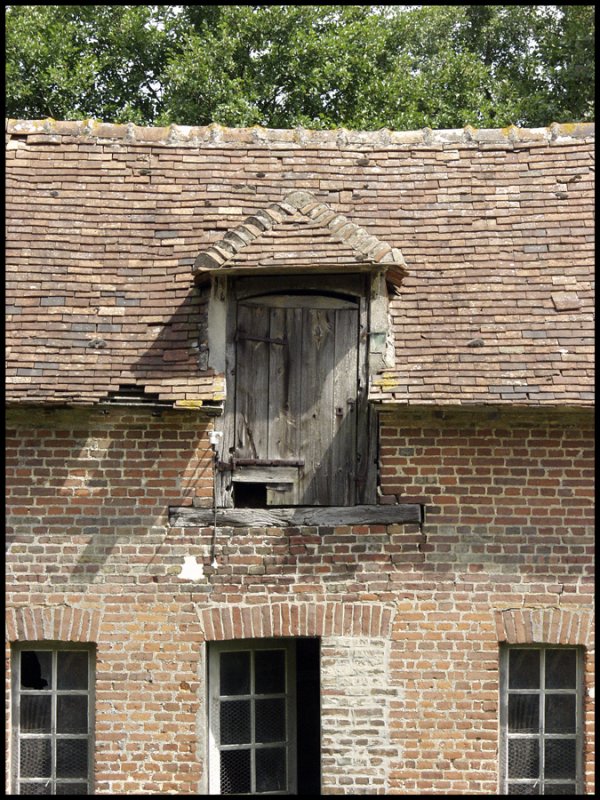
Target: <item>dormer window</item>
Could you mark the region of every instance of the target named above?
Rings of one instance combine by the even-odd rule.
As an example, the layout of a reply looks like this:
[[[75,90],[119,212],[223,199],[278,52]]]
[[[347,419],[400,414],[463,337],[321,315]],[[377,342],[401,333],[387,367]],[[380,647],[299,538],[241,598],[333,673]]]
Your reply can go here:
[[[256,212],[197,257],[194,270],[198,280],[211,276],[212,288],[209,315],[209,364],[225,377],[226,394],[216,484],[218,507],[350,506],[376,503],[377,431],[375,412],[368,404],[369,375],[387,365],[389,350],[386,280],[398,283],[404,271],[401,253],[370,234],[306,192],[293,192],[282,202]]]

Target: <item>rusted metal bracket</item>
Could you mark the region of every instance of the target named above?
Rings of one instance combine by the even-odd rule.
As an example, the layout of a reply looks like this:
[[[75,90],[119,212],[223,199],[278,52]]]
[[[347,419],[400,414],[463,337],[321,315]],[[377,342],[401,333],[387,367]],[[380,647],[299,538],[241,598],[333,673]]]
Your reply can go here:
[[[287,338],[280,338],[264,337],[249,335],[244,335],[236,333],[235,337],[235,341],[254,341],[267,343],[274,344],[283,345],[287,344]]]

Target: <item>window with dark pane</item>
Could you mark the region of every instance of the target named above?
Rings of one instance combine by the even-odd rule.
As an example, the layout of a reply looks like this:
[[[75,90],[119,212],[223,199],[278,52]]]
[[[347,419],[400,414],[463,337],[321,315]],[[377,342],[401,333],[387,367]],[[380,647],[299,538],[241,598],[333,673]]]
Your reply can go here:
[[[505,794],[582,794],[582,654],[580,648],[553,647],[514,646],[505,648],[502,653],[501,666],[502,783]]]
[[[16,647],[12,653],[14,730],[13,794],[92,794],[91,772],[93,659],[91,649],[66,645],[56,646],[41,644]]]
[[[209,649],[209,725],[211,733],[211,746],[209,754],[209,779],[211,794],[278,794],[319,793],[320,773],[318,671],[318,640],[305,640],[314,644],[299,644],[300,640],[282,639],[216,643]],[[301,737],[307,740],[301,756],[297,744]],[[303,769],[301,775],[297,768],[299,763]]]

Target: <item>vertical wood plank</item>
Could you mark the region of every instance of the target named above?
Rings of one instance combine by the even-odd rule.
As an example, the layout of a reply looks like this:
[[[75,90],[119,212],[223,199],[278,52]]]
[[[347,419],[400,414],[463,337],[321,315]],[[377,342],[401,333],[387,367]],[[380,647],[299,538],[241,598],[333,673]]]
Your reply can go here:
[[[225,281],[221,287],[222,295],[221,300],[226,308],[220,310],[225,314],[226,324],[225,349],[225,389],[226,393],[223,420],[214,427],[221,430],[223,434],[219,455],[221,461],[228,462],[230,458],[235,439],[235,334],[237,322],[237,308],[234,297],[234,288],[230,281]],[[233,506],[231,475],[230,471],[218,471],[215,480],[215,497],[217,506],[229,508]]]
[[[305,461],[305,474],[300,483],[300,503],[316,505],[331,503],[331,442],[333,434],[333,381],[335,345],[334,326],[334,312],[327,309],[308,309],[303,309],[302,357],[303,364],[301,394],[302,402],[301,437],[301,451]]]
[[[333,434],[331,442],[332,480],[332,503],[341,505],[354,504],[356,495],[356,457],[357,388],[358,374],[358,309],[347,309],[335,311],[335,345],[333,395]]]
[[[374,416],[371,412],[368,401],[368,350],[369,306],[367,301],[366,284],[365,291],[360,300],[360,313],[358,347],[358,369],[357,410],[358,418],[356,456],[356,483],[357,491],[355,499],[355,503],[375,502],[376,492],[376,466],[374,462],[377,444],[377,432],[374,426]]]
[[[303,458],[300,449],[300,430],[302,414],[300,393],[303,375],[302,352],[302,308],[271,308],[271,320],[270,337],[275,338],[283,338],[285,344],[271,346],[271,361],[269,391],[269,458],[297,459]],[[268,505],[293,505],[299,502],[299,488],[297,481],[287,489],[268,493]]]
[[[268,396],[268,416],[267,445],[266,458],[275,459],[283,458],[282,451],[282,417],[284,408],[287,403],[287,345],[269,345],[269,367]],[[268,308],[269,318],[269,331],[268,336],[272,339],[285,339],[285,308]]]
[[[239,303],[238,310],[236,357],[236,405],[235,456],[239,458],[266,458],[268,439],[268,407],[269,361],[270,345],[266,342],[249,338],[245,336],[267,338],[269,334],[270,317],[269,309],[262,306],[247,306]]]
[[[366,402],[367,409],[366,410],[367,418],[365,423],[367,443],[365,479],[363,484],[357,484],[360,490],[356,502],[363,504],[375,504],[377,501],[377,479],[379,444],[379,418],[377,412]]]

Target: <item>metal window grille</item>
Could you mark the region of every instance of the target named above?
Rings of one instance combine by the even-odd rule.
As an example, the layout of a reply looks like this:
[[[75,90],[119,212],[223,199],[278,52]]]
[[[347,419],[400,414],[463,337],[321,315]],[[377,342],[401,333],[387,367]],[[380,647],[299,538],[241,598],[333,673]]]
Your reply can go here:
[[[501,794],[582,794],[583,728],[583,662],[581,648],[522,646],[503,647],[501,654],[500,710],[501,732]]]
[[[91,648],[64,645],[54,646],[42,643],[17,646],[12,655],[13,769],[13,793],[21,795],[53,794],[58,795],[72,794],[79,795],[93,794],[93,753],[92,749],[94,665]]]
[[[209,782],[211,794],[294,794],[296,785],[295,682],[294,643],[290,641],[263,640],[257,642],[247,641],[216,643],[211,645],[209,660],[209,743]]]

